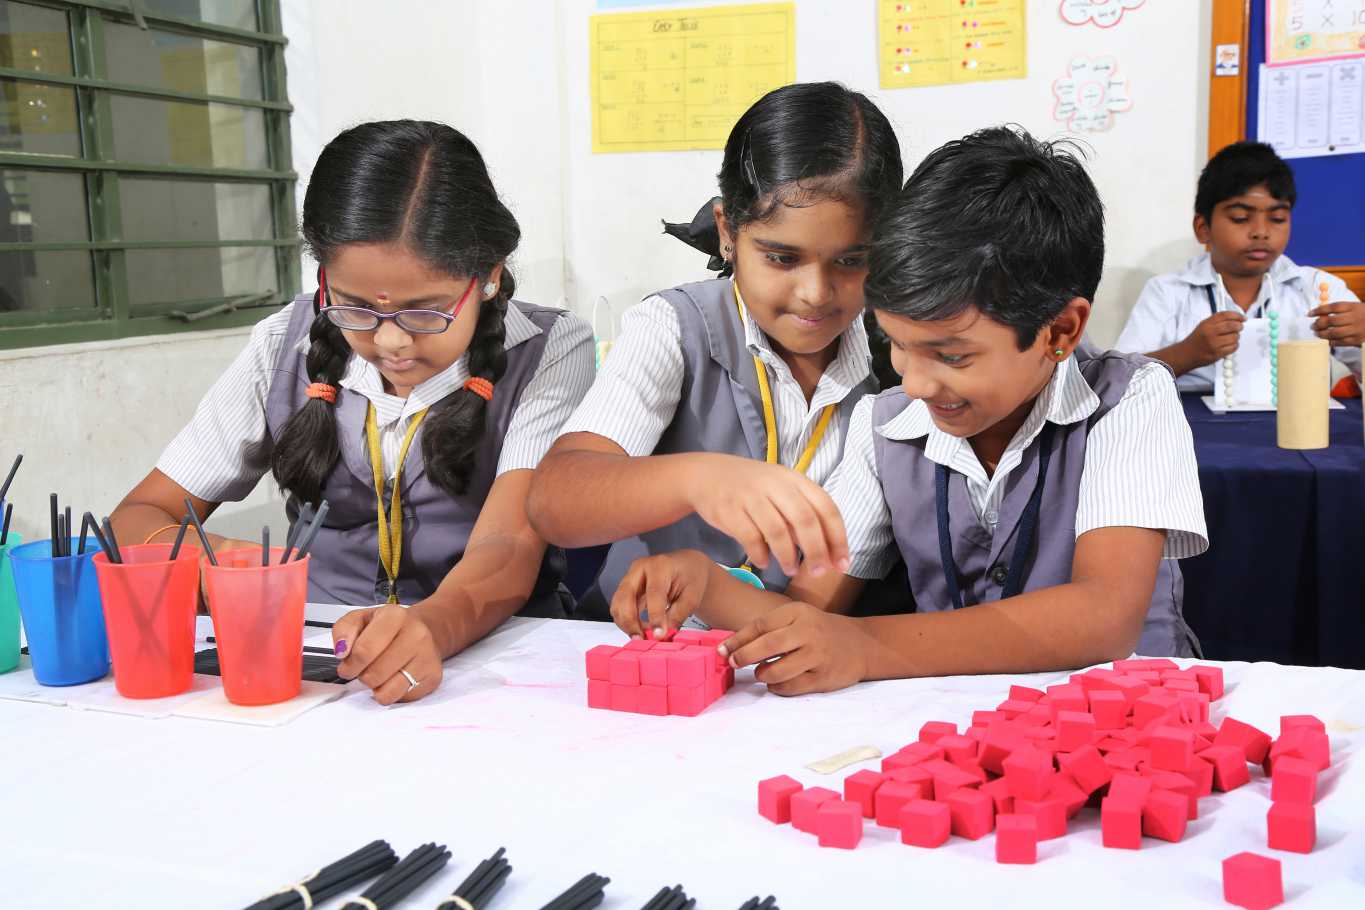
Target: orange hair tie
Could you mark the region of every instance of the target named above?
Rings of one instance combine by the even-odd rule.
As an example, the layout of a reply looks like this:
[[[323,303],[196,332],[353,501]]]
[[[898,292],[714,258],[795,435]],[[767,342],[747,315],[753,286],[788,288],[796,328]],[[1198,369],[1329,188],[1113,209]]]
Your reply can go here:
[[[330,404],[335,404],[337,395],[337,389],[335,386],[323,383],[312,383],[306,387],[305,392],[306,396],[311,399],[317,398],[325,401]]]
[[[463,387],[490,402],[493,396],[494,388],[494,384],[489,380],[479,377],[472,377],[464,382]]]

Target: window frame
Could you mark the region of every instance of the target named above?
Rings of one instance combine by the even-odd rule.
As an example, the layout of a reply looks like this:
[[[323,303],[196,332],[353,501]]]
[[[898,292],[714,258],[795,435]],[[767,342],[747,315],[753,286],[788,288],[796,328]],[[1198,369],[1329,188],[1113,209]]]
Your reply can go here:
[[[301,278],[295,204],[296,173],[292,168],[289,114],[294,110],[287,97],[280,0],[255,0],[259,32],[146,11],[139,0],[16,0],[29,5],[59,10],[67,14],[72,56],[71,76],[0,67],[0,77],[10,80],[69,88],[75,92],[81,157],[0,150],[0,169],[50,170],[83,176],[89,241],[0,243],[0,252],[82,251],[91,254],[95,307],[0,312],[0,350],[247,326],[280,308],[299,292]],[[139,163],[114,159],[112,98],[117,95],[262,110],[269,167],[265,169],[239,169]],[[124,241],[119,191],[121,175],[198,180],[209,183],[242,182],[268,186],[273,229],[272,237],[246,240]],[[261,60],[261,99],[195,93],[106,80],[104,26],[110,22],[258,48]],[[132,305],[125,256],[129,251],[235,248],[272,249],[278,290],[272,293]]]

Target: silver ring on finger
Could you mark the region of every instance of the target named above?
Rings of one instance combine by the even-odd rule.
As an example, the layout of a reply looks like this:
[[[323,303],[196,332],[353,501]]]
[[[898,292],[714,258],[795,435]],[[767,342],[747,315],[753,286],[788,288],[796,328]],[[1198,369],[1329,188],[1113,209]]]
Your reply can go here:
[[[410,672],[405,669],[400,669],[399,672],[408,680],[409,685],[406,691],[410,692],[417,688],[420,684],[420,681],[413,676]]]

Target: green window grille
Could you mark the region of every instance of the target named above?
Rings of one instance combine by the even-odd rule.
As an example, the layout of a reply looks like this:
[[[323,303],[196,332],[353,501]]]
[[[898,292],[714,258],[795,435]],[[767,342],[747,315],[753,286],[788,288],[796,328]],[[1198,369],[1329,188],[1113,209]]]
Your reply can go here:
[[[279,0],[0,0],[0,349],[249,325],[289,300],[300,287],[290,132]]]

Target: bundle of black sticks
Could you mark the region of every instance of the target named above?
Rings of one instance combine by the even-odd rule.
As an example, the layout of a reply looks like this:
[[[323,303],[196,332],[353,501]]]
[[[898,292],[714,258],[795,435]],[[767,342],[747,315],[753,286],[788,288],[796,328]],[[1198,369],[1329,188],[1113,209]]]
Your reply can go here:
[[[454,891],[451,895],[436,905],[436,910],[444,910],[448,907],[453,907],[459,910],[483,910],[502,886],[512,869],[508,861],[504,859],[505,849],[500,847],[493,856],[482,861]]]
[[[9,472],[4,481],[0,485],[0,503],[3,507],[3,523],[0,527],[0,546],[7,545],[13,510],[13,504],[6,501],[8,491],[23,458],[23,454],[19,454],[15,459]]]
[[[742,905],[738,910],[779,910],[776,900],[773,896],[769,896],[761,900],[756,896],[751,898]]]
[[[451,854],[445,847],[430,842],[414,850],[357,897],[348,898],[339,908],[355,907],[365,910],[387,910],[409,895],[435,874],[449,861]]]
[[[605,885],[609,883],[611,879],[590,872],[560,895],[544,906],[541,910],[588,910],[599,905],[603,901]]]
[[[249,906],[245,910],[306,910],[349,888],[391,869],[399,860],[390,845],[385,840],[376,840],[333,863],[318,870],[297,883],[289,885]]]
[[[680,884],[670,887],[661,888],[650,901],[645,904],[642,910],[692,910],[696,903],[695,898],[689,898]]]

